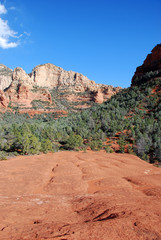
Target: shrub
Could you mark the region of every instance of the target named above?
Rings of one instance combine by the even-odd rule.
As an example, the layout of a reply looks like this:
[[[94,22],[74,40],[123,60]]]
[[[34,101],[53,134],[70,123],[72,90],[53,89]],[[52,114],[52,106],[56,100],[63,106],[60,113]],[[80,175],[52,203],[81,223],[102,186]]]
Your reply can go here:
[[[44,139],[41,143],[41,151],[44,153],[46,153],[50,151],[53,151],[52,142],[48,139]]]
[[[120,148],[119,151],[120,153],[124,153],[125,149],[125,145],[126,145],[124,138],[120,138],[117,142],[118,143]]]
[[[133,149],[132,146],[128,145],[127,151],[130,155],[131,154],[133,153]]]
[[[108,153],[112,153],[113,151],[109,145],[105,145],[107,146],[104,146],[105,151]]]
[[[81,147],[83,144],[83,140],[81,136],[79,135],[77,135],[72,132],[66,142],[65,146],[69,149],[75,149]]]
[[[5,152],[1,151],[0,152],[0,160],[7,160],[7,156]]]
[[[95,140],[91,141],[89,145],[91,149],[91,150],[96,151],[98,151],[102,149],[103,145],[102,146],[102,141],[100,140]]]

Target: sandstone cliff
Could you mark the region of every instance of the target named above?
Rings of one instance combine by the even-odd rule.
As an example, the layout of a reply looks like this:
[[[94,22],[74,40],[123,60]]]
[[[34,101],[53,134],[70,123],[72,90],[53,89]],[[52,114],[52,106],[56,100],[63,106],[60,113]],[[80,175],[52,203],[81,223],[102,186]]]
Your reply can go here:
[[[136,85],[140,85],[140,84],[148,81],[152,79],[159,78],[161,79],[161,44],[159,44],[155,46],[151,52],[146,58],[144,62],[141,66],[137,67],[136,71],[132,79],[132,86]]]
[[[102,103],[113,95],[117,93],[120,89],[118,86],[117,88],[110,86],[101,84],[97,84],[93,81],[89,80],[85,75],[71,71],[66,71],[61,68],[56,66],[52,64],[43,64],[35,67],[30,74],[27,74],[22,68],[18,67],[13,71],[5,66],[0,64],[0,90],[5,91],[0,93],[0,107],[8,109],[8,105],[13,108],[15,107],[19,109],[26,109],[26,113],[30,108],[39,109],[53,109],[57,110],[59,109],[66,110],[71,109],[71,104],[73,110],[90,107],[94,102],[98,103]]]
[[[5,66],[6,65],[0,64],[0,90],[4,90],[5,88],[9,87],[10,83],[11,85],[12,79],[12,70]]]

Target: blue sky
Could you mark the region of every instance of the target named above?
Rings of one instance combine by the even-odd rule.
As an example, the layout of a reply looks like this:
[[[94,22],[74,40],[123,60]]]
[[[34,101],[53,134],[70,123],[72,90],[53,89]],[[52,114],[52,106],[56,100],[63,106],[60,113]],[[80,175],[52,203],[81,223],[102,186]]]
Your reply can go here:
[[[48,0],[44,1],[32,0],[0,0],[0,62],[13,69],[18,66],[23,68],[29,74],[37,64],[52,63],[67,70],[71,70],[82,73],[95,82],[116,86],[130,87],[131,79],[137,67],[142,64],[146,56],[156,44],[161,43],[161,0],[136,0],[134,1],[128,0]]]

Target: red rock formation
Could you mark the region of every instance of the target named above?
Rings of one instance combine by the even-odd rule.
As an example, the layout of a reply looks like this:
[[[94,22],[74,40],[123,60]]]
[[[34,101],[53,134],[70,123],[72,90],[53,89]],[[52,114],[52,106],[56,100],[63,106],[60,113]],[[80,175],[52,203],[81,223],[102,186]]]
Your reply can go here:
[[[38,100],[42,101],[47,102],[50,104],[52,104],[52,98],[50,92],[46,89],[38,89],[37,92],[33,92],[28,86],[21,84],[20,84],[17,90],[12,87],[9,88],[5,93],[9,98],[10,99],[13,106],[17,106],[17,104],[22,106],[26,108],[31,108],[32,106],[32,101],[34,100]]]
[[[69,106],[74,104],[76,109],[81,108],[89,107],[93,104],[91,102],[102,103],[115,94],[121,89],[110,86],[101,84],[97,84],[93,81],[89,80],[85,75],[71,71],[66,71],[61,68],[56,66],[52,64],[44,64],[38,66],[34,68],[31,74],[27,74],[22,68],[18,67],[13,70],[15,71],[9,70],[6,66],[1,66],[0,71],[0,78],[4,79],[0,83],[0,89],[5,90],[2,96],[8,97],[11,103],[11,106],[15,106],[21,109],[25,109],[35,107],[35,104],[33,107],[33,100],[40,101],[42,102],[38,104],[37,103],[36,108],[41,106],[47,103],[46,107],[53,109],[53,108],[57,107],[57,111],[60,108],[64,110],[68,110],[68,103],[63,108],[63,101],[69,102]],[[5,84],[5,79],[8,79]],[[54,103],[57,102],[58,106]],[[12,81],[10,80],[12,76]],[[58,103],[57,100],[61,102]],[[54,93],[51,91],[54,90]],[[88,104],[85,103],[88,102]]]
[[[29,95],[29,88],[27,86],[21,85],[20,85],[17,92],[18,93],[17,98],[20,99],[28,99]]]
[[[142,83],[142,82],[146,82],[153,78],[158,77],[160,78],[161,76],[161,44],[158,44],[158,45],[154,47],[151,53],[149,54],[148,55],[144,62],[142,66],[137,67],[136,71],[132,79],[132,86],[134,85],[138,85]]]
[[[5,110],[8,106],[9,102],[9,100],[6,96],[2,90],[0,90],[0,108],[5,108]]]
[[[104,96],[102,91],[101,90],[100,88],[95,94],[94,98],[94,102],[99,103],[100,104],[104,102]]]

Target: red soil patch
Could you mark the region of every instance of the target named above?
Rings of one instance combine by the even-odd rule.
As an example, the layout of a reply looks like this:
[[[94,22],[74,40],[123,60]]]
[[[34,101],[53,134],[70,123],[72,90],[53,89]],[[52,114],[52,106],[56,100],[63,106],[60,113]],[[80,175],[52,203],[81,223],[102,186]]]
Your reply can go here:
[[[45,114],[52,113],[56,113],[60,115],[58,116],[67,116],[68,114],[69,113],[63,110],[50,110],[40,109],[36,110],[32,109],[19,109],[19,113],[21,114],[28,113],[30,117],[34,116],[36,114],[40,114],[47,113]]]
[[[0,162],[0,231],[0,239],[5,240],[49,240],[53,239],[70,240],[130,240],[135,240],[140,239],[144,240],[161,239],[161,169],[155,167],[141,160],[136,156],[125,154],[108,154],[104,152],[95,152],[87,151],[87,153],[77,152],[64,152],[44,154],[36,156],[21,156],[5,161]]]
[[[118,151],[120,148],[119,144],[117,142],[119,139],[119,137],[112,137],[111,139],[107,138],[107,140],[105,144],[110,145],[111,149],[115,150],[113,151]]]
[[[158,91],[159,87],[160,86],[157,86],[153,89],[152,89],[151,93],[161,92],[161,90]],[[161,80],[161,79],[160,78],[160,80]]]

